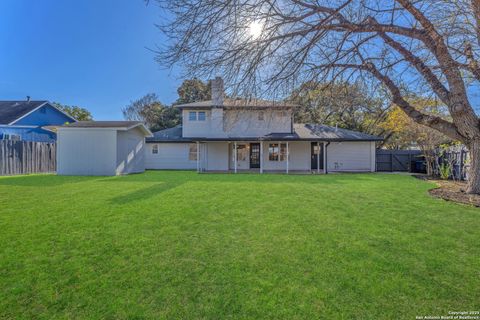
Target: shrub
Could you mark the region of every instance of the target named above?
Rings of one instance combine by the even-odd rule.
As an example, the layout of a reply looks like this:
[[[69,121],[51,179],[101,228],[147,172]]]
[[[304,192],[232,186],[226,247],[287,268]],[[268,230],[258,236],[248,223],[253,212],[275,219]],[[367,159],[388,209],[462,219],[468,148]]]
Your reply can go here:
[[[450,164],[448,163],[442,162],[439,167],[440,178],[444,180],[447,180],[450,176],[452,172],[452,168]]]

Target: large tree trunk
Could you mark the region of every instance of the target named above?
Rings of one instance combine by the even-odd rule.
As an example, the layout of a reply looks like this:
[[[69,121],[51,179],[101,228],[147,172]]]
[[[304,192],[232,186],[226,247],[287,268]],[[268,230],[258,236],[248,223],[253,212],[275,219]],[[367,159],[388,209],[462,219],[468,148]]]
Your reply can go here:
[[[480,194],[480,139],[475,139],[469,144],[470,160],[470,165],[468,178],[468,182],[467,193],[474,194]]]

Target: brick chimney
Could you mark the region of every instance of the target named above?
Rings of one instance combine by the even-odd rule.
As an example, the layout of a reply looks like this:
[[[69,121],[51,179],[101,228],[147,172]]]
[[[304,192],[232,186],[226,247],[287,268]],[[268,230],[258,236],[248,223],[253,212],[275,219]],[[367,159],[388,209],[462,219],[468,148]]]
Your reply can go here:
[[[212,105],[215,107],[221,107],[223,106],[224,92],[224,86],[223,79],[220,77],[216,77],[215,79],[211,80],[211,87]]]

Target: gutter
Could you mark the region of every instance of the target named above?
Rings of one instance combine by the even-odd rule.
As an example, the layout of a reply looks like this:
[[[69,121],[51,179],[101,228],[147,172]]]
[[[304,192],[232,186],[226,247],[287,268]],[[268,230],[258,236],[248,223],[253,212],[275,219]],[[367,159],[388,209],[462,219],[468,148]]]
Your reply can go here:
[[[326,144],[325,145],[325,151],[324,149],[325,157],[325,161],[324,166],[325,170],[325,174],[328,174],[328,156],[327,149],[331,142],[330,141]]]

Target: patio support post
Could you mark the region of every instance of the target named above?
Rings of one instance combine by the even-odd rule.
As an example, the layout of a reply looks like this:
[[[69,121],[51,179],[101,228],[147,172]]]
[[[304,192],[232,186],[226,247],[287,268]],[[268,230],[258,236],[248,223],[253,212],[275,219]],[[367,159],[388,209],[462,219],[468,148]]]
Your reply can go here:
[[[326,156],[326,144],[327,143],[323,142],[323,158],[324,170],[324,174],[328,173],[327,172]]]
[[[196,144],[197,147],[196,150],[197,167],[197,172],[201,171],[200,170],[200,151],[199,147],[200,147],[199,141],[197,141]]]
[[[289,171],[289,143],[287,140],[286,145],[286,172],[288,175]]]
[[[260,173],[263,173],[263,141],[260,141]]]
[[[319,147],[320,145],[318,141],[317,142],[317,173],[320,173],[320,147]]]
[[[237,173],[237,143],[235,140],[234,145],[234,172]]]

